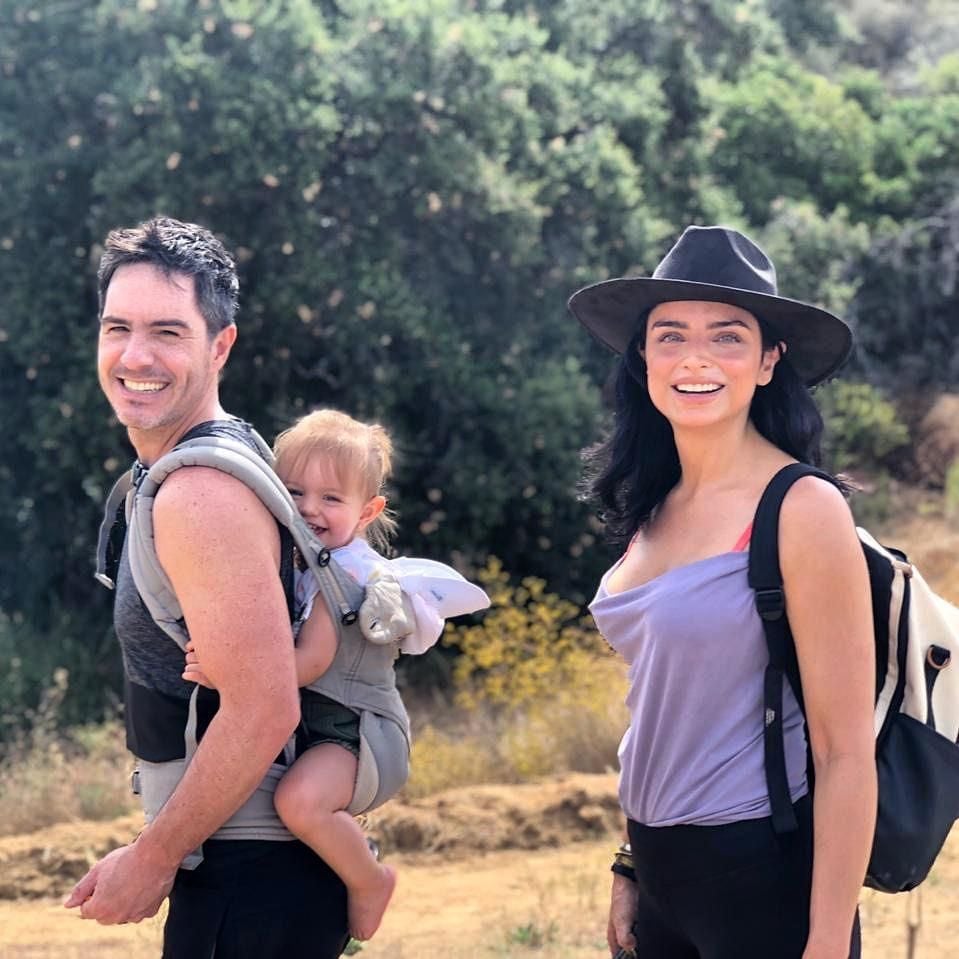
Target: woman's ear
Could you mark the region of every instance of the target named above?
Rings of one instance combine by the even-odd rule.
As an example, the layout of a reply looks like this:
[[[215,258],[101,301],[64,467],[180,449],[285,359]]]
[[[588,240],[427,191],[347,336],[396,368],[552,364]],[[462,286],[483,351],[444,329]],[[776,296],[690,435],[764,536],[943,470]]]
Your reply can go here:
[[[369,499],[364,506],[359,518],[359,527],[361,530],[367,527],[382,513],[386,506],[386,498],[380,494]]]
[[[772,378],[776,365],[785,353],[787,348],[785,343],[781,341],[772,347],[763,351],[761,364],[757,384],[760,386],[768,385]]]

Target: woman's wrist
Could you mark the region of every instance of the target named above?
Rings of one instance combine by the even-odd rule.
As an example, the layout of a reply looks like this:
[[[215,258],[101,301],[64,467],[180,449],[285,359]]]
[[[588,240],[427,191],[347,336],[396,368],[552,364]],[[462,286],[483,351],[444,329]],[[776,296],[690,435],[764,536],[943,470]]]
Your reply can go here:
[[[849,955],[852,933],[852,924],[850,923],[848,930],[840,931],[811,928],[802,959],[846,959]]]
[[[634,865],[631,848],[629,842],[624,842],[615,853],[611,867],[611,871],[616,875],[621,876],[635,883],[636,879]]]

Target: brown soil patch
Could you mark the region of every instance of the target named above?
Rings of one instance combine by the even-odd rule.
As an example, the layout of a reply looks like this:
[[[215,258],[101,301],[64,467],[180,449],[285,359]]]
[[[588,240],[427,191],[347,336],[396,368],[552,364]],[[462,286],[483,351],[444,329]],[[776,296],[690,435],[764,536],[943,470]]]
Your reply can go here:
[[[491,785],[464,787],[410,802],[394,801],[370,816],[369,831],[386,853],[442,853],[447,860],[477,853],[514,849],[529,850],[549,848],[603,836],[622,828],[622,816],[617,799],[615,775],[572,774],[556,781],[507,786]]]
[[[383,845],[385,855],[399,867],[399,887],[379,934],[358,953],[364,959],[520,959],[534,954],[552,959],[603,959],[610,857],[621,827],[616,798],[616,777],[579,775],[535,785],[470,787],[410,803],[394,802],[371,818],[370,829]],[[79,823],[0,840],[0,874],[6,895],[15,885],[22,898],[0,900],[0,955],[7,959],[76,959],[92,956],[110,959],[145,959],[159,955],[163,915],[135,926],[105,927],[80,920],[51,897],[62,897],[91,861],[134,836],[139,820],[134,816],[106,824]],[[922,922],[915,959],[950,959],[959,940],[959,830],[955,831],[922,891]],[[906,896],[887,896],[864,890],[862,904],[866,959],[906,959]]]
[[[135,814],[106,823],[84,822],[62,824],[25,835],[0,838],[0,900],[39,898],[65,895],[97,860],[111,850],[130,841],[142,825],[142,814]]]
[[[616,797],[616,776],[572,775],[557,781],[513,786],[475,786],[452,790],[433,797],[406,802],[397,799],[369,817],[368,830],[388,857],[396,853],[427,855],[442,854],[446,861],[473,854],[508,849],[535,850],[603,836],[620,828],[621,815]],[[107,823],[81,823],[63,824],[27,835],[0,838],[0,899],[28,899],[65,895],[90,866],[109,851],[133,839],[143,820],[137,814]]]

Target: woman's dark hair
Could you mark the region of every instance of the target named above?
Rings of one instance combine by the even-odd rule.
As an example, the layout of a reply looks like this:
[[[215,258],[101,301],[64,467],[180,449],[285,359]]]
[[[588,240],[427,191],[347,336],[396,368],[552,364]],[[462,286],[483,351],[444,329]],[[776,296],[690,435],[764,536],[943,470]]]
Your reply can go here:
[[[613,429],[606,439],[582,452],[586,468],[581,487],[583,498],[598,503],[608,536],[613,545],[624,548],[680,479],[681,469],[672,427],[651,401],[648,391],[645,362],[638,351],[645,338],[648,312],[641,317],[635,333],[620,360],[615,380]],[[790,364],[786,352],[777,363],[770,383],[756,390],[750,409],[750,418],[761,435],[798,461],[819,467],[822,429],[823,420],[808,390]],[[763,319],[758,318],[764,352],[778,345],[782,340]]]

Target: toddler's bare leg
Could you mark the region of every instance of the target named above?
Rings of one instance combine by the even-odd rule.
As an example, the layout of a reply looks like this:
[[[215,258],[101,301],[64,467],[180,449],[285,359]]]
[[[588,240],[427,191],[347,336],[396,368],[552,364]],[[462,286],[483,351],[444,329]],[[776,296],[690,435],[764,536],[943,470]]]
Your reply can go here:
[[[393,868],[378,863],[371,853],[362,830],[353,818],[345,810],[352,797],[358,761],[348,750],[334,743],[325,743],[313,747],[297,760],[279,783],[275,796],[275,805],[280,818],[292,833],[312,848],[340,877],[347,887],[350,933],[355,939],[370,939],[379,926],[395,887],[396,877]]]

